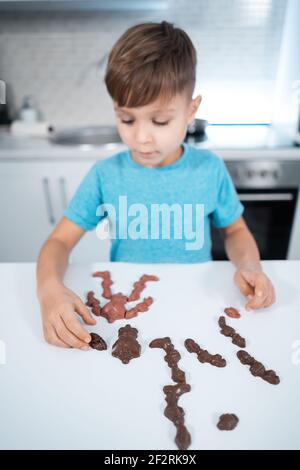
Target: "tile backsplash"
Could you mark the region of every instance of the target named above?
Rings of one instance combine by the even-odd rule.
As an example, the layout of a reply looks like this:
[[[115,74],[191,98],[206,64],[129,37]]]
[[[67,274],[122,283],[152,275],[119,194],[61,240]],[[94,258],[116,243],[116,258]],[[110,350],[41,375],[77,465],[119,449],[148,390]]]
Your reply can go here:
[[[120,35],[130,26],[139,22],[168,20],[185,29],[190,35],[198,51],[198,61],[196,93],[202,93],[204,98],[200,115],[214,121],[222,121],[236,97],[247,95],[261,107],[256,117],[260,121],[269,115],[268,105],[274,85],[284,16],[287,0],[168,0],[169,8],[164,11],[133,11],[111,12],[104,11],[16,12],[0,12],[0,78],[6,82],[8,91],[8,100],[15,117],[25,95],[35,95],[44,119],[59,126],[94,124],[114,124],[114,115],[112,105],[103,82],[104,67],[99,67],[99,63]],[[249,108],[247,113],[256,112]]]

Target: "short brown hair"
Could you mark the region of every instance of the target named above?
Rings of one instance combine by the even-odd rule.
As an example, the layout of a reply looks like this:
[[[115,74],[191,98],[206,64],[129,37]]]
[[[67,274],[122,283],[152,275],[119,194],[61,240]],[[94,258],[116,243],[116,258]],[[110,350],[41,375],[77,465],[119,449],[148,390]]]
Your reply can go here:
[[[107,89],[113,100],[121,107],[137,107],[146,105],[160,98],[167,100],[187,89],[192,97],[195,84],[196,51],[192,42],[186,32],[163,20],[161,23],[141,23],[130,28],[118,39],[110,53],[105,78]]]

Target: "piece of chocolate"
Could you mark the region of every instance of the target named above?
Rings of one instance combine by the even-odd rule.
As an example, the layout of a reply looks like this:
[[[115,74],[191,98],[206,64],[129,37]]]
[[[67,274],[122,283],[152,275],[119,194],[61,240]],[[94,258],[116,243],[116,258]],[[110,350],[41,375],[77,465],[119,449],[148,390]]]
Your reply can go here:
[[[211,355],[207,350],[203,350],[193,339],[186,339],[184,344],[189,353],[196,353],[198,360],[202,363],[208,363],[216,367],[225,367],[226,365],[226,360],[219,354]]]
[[[266,370],[263,379],[266,381],[271,384],[276,385],[280,383],[280,379],[276,374],[274,370]]]
[[[94,293],[93,291],[89,291],[87,294],[87,298],[86,305],[90,307],[91,307],[92,313],[97,316],[100,316],[101,314],[101,310],[100,301],[96,298]]]
[[[167,405],[167,406],[164,411],[164,415],[171,421],[173,422],[173,424],[177,426],[178,425],[184,422],[184,411],[182,407],[171,405]]]
[[[234,414],[223,414],[219,417],[219,421],[217,425],[218,429],[223,430],[229,431],[234,429],[237,425],[239,421],[238,417]]]
[[[163,349],[166,353],[164,359],[167,363],[171,370],[172,378],[175,382],[180,383],[185,382],[185,372],[178,368],[178,363],[181,358],[180,353],[176,350],[175,350],[170,338],[166,337],[164,338],[159,338],[154,340],[150,342],[149,347],[154,348],[159,348]]]
[[[154,339],[150,342],[149,347],[163,349],[166,353],[164,359],[171,369],[172,379],[177,384],[173,385],[168,385],[163,388],[167,405],[164,411],[164,415],[173,422],[177,429],[175,440],[177,447],[182,450],[186,450],[190,445],[191,441],[191,437],[184,424],[184,411],[182,407],[178,406],[178,400],[182,394],[190,391],[191,389],[190,385],[186,383],[185,374],[178,366],[178,363],[181,358],[180,354],[174,347],[169,336],[168,337]]]
[[[107,350],[107,345],[103,338],[98,335],[99,334],[94,333],[90,333],[91,339],[90,343],[89,344],[91,348],[96,349],[100,351]]]
[[[231,318],[240,318],[241,316],[238,310],[232,307],[229,307],[224,309],[224,313]]]
[[[235,329],[227,325],[224,316],[220,316],[218,323],[221,329],[220,331],[224,336],[233,338],[232,339],[232,343],[236,345],[241,348],[245,348],[246,347],[246,343],[245,339],[238,334]]]
[[[131,359],[139,357],[141,352],[141,347],[137,340],[138,331],[136,328],[132,328],[128,323],[125,327],[120,327],[118,334],[119,338],[114,344],[112,348],[112,355],[117,358],[121,360],[123,364],[128,364]]]
[[[184,424],[181,424],[177,426],[177,432],[175,440],[177,447],[181,450],[187,450],[189,447],[191,443],[191,438],[190,434]]]
[[[250,366],[249,372],[255,377],[259,377],[271,384],[276,385],[280,383],[280,379],[273,370],[266,370],[263,364],[258,361],[253,357],[245,350],[240,350],[236,353],[238,358],[242,364]]]
[[[93,277],[99,277],[103,279],[102,284],[103,291],[102,296],[107,299],[110,299],[112,294],[111,291],[110,287],[112,284],[111,276],[109,271],[105,271],[101,272],[102,271],[98,271],[94,273],[93,272]]]
[[[140,293],[144,290],[146,286],[146,282],[153,281],[158,281],[159,279],[157,276],[144,274],[145,275],[142,275],[138,281],[134,283],[134,288],[128,299],[129,302],[134,301],[140,299]]]
[[[138,313],[148,311],[153,302],[153,298],[151,297],[147,297],[149,298],[146,298],[141,302],[131,309],[125,312],[125,318],[128,318],[126,319],[132,318],[138,315]]]
[[[184,411],[182,407],[178,406],[178,401],[181,395],[190,391],[191,389],[190,385],[185,383],[181,383],[183,384],[169,385],[165,386],[163,389],[165,395],[165,399],[167,403],[164,413],[167,418],[173,422],[177,429],[175,440],[177,445],[180,450],[186,450],[190,445],[191,441],[191,437],[184,424]]]
[[[152,340],[149,345],[150,348],[159,348],[164,349],[167,353],[167,347],[172,344],[171,341],[170,337],[163,337],[165,338],[160,338]]]
[[[237,355],[241,363],[244,364],[251,365],[252,363],[252,358],[248,352],[244,350],[239,350],[237,353]]]
[[[250,370],[250,371],[253,376],[257,376],[263,378],[265,374],[266,371],[265,368],[262,363],[256,361],[251,365]]]
[[[190,384],[184,383],[182,384],[177,384],[167,385],[163,387],[164,394],[166,395],[166,400],[168,404],[176,404],[181,395],[185,393],[190,392],[191,388]]]
[[[126,296],[121,293],[119,293],[111,295],[110,301],[103,307],[102,306],[101,315],[102,316],[107,319],[108,322],[111,323],[119,319],[123,319],[125,318],[126,310],[125,306],[128,300]]]
[[[186,383],[185,372],[183,371],[176,365],[177,366],[173,366],[171,370],[171,376],[173,381],[177,383]]]
[[[169,345],[169,346],[167,349],[167,353],[164,358],[164,359],[167,363],[170,368],[177,366],[177,364],[181,358],[181,356],[179,352],[176,349],[175,350],[173,345]]]
[[[120,293],[112,294],[111,287],[112,283],[111,276],[109,271],[98,271],[93,273],[93,277],[99,277],[103,279],[102,284],[103,291],[102,296],[109,300],[105,306],[101,308],[99,300],[94,297],[94,292],[90,291],[87,296],[87,300],[86,305],[92,308],[93,313],[98,316],[103,316],[110,323],[120,319],[129,319],[138,315],[138,313],[148,311],[153,302],[153,297],[148,297],[134,307],[128,310],[126,308],[127,303],[140,298],[140,293],[146,286],[146,282],[151,281],[157,281],[159,277],[146,274],[142,276],[138,282],[134,283],[134,289],[129,297]]]

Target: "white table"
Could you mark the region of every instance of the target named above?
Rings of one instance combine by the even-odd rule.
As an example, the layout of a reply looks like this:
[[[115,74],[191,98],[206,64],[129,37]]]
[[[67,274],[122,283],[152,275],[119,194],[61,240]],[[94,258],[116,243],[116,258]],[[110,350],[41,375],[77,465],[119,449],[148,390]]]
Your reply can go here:
[[[256,312],[246,312],[243,308],[244,300],[232,283],[233,267],[227,261],[193,265],[138,265],[119,263],[106,263],[90,265],[74,264],[69,267],[65,283],[84,299],[87,290],[94,289],[98,297],[102,291],[99,278],[92,278],[91,273],[98,269],[111,271],[114,282],[114,292],[122,291],[129,294],[133,283],[142,273],[157,274],[161,282],[148,284],[143,296],[153,295],[155,301],[150,310],[129,321],[119,321],[109,325],[101,316],[96,327],[88,329],[99,333],[108,343],[108,352],[65,350],[48,345],[42,338],[39,308],[35,293],[35,264],[0,264],[1,303],[0,330],[1,347],[0,370],[0,449],[175,449],[175,427],[163,414],[165,405],[162,387],[173,382],[162,350],[149,348],[148,343],[155,338],[169,335],[182,356],[179,366],[186,372],[187,381],[192,387],[191,392],[182,396],[178,403],[185,409],[187,426],[192,436],[191,449],[300,449],[300,262],[294,261],[264,263],[265,269],[275,285],[279,302],[271,308]],[[241,310],[242,319],[227,319],[247,341],[247,351],[280,376],[281,382],[277,387],[251,375],[247,366],[241,365],[236,356],[237,347],[219,333],[218,318],[226,306],[235,306]],[[128,323],[137,328],[142,349],[141,357],[125,365],[111,355],[112,344],[117,338],[118,329]],[[220,369],[199,362],[194,354],[189,354],[184,347],[184,340],[190,336],[211,353],[221,353],[227,360],[227,367]],[[220,432],[216,426],[219,414],[235,413],[241,420],[233,432]]]

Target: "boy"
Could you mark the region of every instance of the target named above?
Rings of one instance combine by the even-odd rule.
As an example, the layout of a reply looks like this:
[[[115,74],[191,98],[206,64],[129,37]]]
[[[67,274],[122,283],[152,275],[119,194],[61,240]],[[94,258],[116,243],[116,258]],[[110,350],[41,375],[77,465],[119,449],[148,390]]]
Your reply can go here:
[[[134,26],[125,32],[117,42],[110,53],[105,80],[108,91],[113,100],[120,136],[129,149],[95,164],[84,179],[59,223],[41,249],[37,267],[37,291],[42,313],[45,340],[57,346],[87,349],[91,337],[78,320],[76,313],[90,326],[96,323],[81,299],[63,285],[63,277],[67,267],[70,252],[87,230],[94,229],[106,215],[114,235],[112,242],[111,261],[143,262],[148,263],[163,262],[182,263],[203,262],[211,259],[210,221],[223,232],[228,257],[236,267],[234,280],[243,295],[248,297],[247,310],[270,306],[275,300],[274,288],[262,270],[257,246],[242,217],[243,210],[223,161],[209,151],[196,149],[183,143],[188,124],[192,122],[201,103],[201,96],[192,99],[195,82],[196,52],[190,39],[184,31],[164,21],[160,23],[147,23]],[[139,222],[128,228],[127,207],[131,216],[140,211]],[[191,229],[195,226],[192,218],[196,208],[196,231]],[[170,227],[170,212],[177,221]],[[153,217],[153,208],[162,219]],[[148,218],[151,211],[151,225]],[[191,234],[196,236],[191,242]]]

